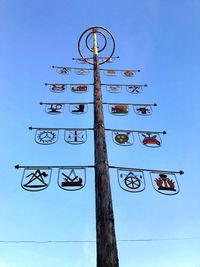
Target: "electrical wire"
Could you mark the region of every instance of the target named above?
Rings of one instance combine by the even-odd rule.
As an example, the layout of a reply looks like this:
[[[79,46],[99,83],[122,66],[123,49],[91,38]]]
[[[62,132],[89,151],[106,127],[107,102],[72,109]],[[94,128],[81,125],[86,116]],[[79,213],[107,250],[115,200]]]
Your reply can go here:
[[[0,240],[0,243],[8,243],[6,244],[12,243],[19,244],[17,243],[32,244],[41,244],[58,243],[96,243],[96,241],[94,240],[46,240],[42,241],[36,240]],[[117,242],[145,242],[168,241],[175,241],[194,240],[200,240],[200,237],[184,237],[180,238],[158,238],[140,239],[125,239],[117,240]]]

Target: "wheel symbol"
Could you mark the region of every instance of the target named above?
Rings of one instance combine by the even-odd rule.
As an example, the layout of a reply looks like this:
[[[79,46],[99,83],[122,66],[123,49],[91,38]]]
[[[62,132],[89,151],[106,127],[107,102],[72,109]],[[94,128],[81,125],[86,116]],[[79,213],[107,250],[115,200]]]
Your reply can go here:
[[[133,174],[131,174],[127,176],[124,181],[126,186],[131,189],[138,189],[140,187],[141,183],[138,177]]]

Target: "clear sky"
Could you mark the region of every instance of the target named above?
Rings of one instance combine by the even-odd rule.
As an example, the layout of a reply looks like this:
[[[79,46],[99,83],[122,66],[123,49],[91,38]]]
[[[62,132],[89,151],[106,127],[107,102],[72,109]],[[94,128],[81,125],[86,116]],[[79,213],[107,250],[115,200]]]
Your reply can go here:
[[[63,115],[51,116],[44,113],[44,106],[40,106],[38,102],[71,102],[92,101],[92,88],[85,94],[74,94],[68,90],[62,94],[53,94],[44,84],[45,82],[60,83],[92,83],[92,73],[87,76],[78,76],[73,73],[67,76],[60,75],[50,66],[55,65],[77,67],[81,66],[70,59],[78,56],[77,46],[78,38],[86,28],[96,25],[104,26],[112,32],[116,41],[116,55],[121,57],[112,65],[105,65],[109,68],[124,69],[140,68],[141,72],[134,78],[126,78],[121,75],[112,78],[102,75],[102,83],[147,83],[144,93],[139,95],[132,95],[124,90],[122,94],[110,94],[102,87],[104,102],[157,103],[153,115],[148,117],[138,116],[131,111],[129,115],[123,117],[110,115],[106,106],[104,111],[106,128],[167,131],[167,135],[162,137],[163,146],[155,149],[142,146],[135,135],[135,145],[127,147],[118,146],[112,142],[111,133],[107,133],[107,144],[109,155],[109,164],[117,166],[183,171],[186,173],[182,176],[177,175],[181,192],[173,197],[160,194],[153,189],[148,173],[145,173],[146,189],[140,193],[128,193],[119,188],[116,169],[110,171],[120,267],[138,266],[143,267],[200,267],[200,217],[199,206],[200,202],[199,191],[199,90],[200,0],[171,1],[152,0],[96,1],[40,0],[30,1],[20,0],[16,1],[0,0],[0,10],[1,40],[0,44],[1,72],[1,129],[0,206],[0,267],[69,267],[95,267],[95,242],[71,243],[10,243],[6,241],[78,241],[95,241],[94,171],[87,168],[87,181],[84,189],[74,192],[68,192],[60,189],[56,183],[58,170],[53,169],[50,187],[42,192],[29,193],[20,187],[23,170],[15,170],[14,165],[93,165],[93,135],[89,133],[87,142],[79,146],[65,144],[62,131],[56,144],[48,146],[42,146],[34,142],[34,131],[29,131],[27,127],[93,127],[92,106],[86,115],[78,116],[69,113],[67,106]],[[119,240],[142,240],[144,241],[123,242]]]

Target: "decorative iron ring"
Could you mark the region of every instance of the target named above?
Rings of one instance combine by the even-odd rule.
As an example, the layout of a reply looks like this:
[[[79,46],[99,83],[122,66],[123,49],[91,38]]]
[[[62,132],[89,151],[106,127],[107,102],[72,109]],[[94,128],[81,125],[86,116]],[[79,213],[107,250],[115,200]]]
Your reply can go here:
[[[100,50],[98,48],[98,52],[100,52],[104,50],[107,44],[107,40],[105,35],[101,32],[98,32],[99,34],[103,36],[105,42],[104,45]],[[85,41],[86,45],[86,46],[88,49],[89,50],[92,52],[93,52],[93,48],[92,50],[88,45],[88,40],[89,36],[93,34],[93,32],[92,32],[88,34]]]
[[[103,64],[110,60],[110,59],[113,55],[115,50],[115,43],[113,35],[105,28],[100,26],[94,26],[85,30],[81,35],[78,41],[78,50],[81,57],[86,62],[92,65],[94,65],[93,61],[92,63],[88,58],[85,58],[81,51],[81,41],[83,37],[87,32],[92,30],[95,29],[101,29],[106,32],[108,33],[112,40],[112,46],[113,44],[112,50],[109,56],[103,61],[99,63],[99,65]],[[107,44],[107,39],[104,33],[100,32],[99,32],[104,38],[106,40],[105,44],[101,50],[99,50],[100,52],[104,50]],[[93,50],[92,49],[88,47],[88,43],[87,41],[89,37],[89,35],[93,33],[94,32],[92,32],[88,34],[85,41],[86,42],[86,46],[89,50],[89,51],[93,52]]]

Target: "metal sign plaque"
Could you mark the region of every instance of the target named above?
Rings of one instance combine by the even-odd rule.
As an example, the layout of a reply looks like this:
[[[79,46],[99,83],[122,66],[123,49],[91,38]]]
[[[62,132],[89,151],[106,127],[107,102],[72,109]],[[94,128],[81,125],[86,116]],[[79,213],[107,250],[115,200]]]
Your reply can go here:
[[[144,190],[145,188],[145,182],[144,175],[142,171],[129,170],[123,169],[118,169],[118,182],[121,188],[126,191],[134,193],[140,192]]]
[[[84,168],[61,168],[59,169],[58,178],[58,184],[61,189],[69,191],[74,191],[82,189],[85,186],[86,182],[86,169]]]
[[[53,103],[51,104],[46,104],[46,108],[45,109],[46,113],[50,114],[51,115],[57,115],[62,113],[64,109],[64,104],[56,103],[55,104]]]
[[[152,111],[153,113],[152,108],[151,106],[133,106],[135,113],[139,115],[146,116],[152,115]]]
[[[45,189],[49,186],[50,182],[52,169],[50,168],[46,168],[44,169],[24,169],[23,175],[22,177],[21,184],[22,188],[28,191],[40,191]]]
[[[177,179],[175,174],[173,173],[160,173],[150,172],[150,173],[152,184],[155,190],[160,193],[167,195],[173,195],[178,194],[180,190],[179,187]]]
[[[82,58],[77,58],[76,61],[77,63],[82,64],[86,64],[86,61]]]
[[[89,70],[87,69],[79,68],[81,69],[76,69],[74,70],[77,75],[88,75],[89,74]]]
[[[126,86],[126,88],[129,93],[135,94],[139,94],[143,92],[143,90],[142,86],[136,85],[130,85]]]
[[[116,76],[117,72],[118,71],[112,70],[104,70],[104,74],[107,76],[113,77],[111,76]]]
[[[142,133],[138,133],[139,137],[140,140],[143,145],[150,147],[160,147],[161,145],[161,139],[159,133],[156,133],[144,132]]]
[[[50,85],[50,88],[52,92],[57,93],[61,93],[65,91],[66,87],[66,85],[64,84],[54,84]]]
[[[58,138],[58,135],[59,131],[57,130],[49,130],[43,129],[39,129],[37,130],[36,131],[35,138],[35,142],[42,145],[49,145],[57,142]]]
[[[81,85],[71,85],[70,87],[72,92],[79,93],[84,93],[88,91],[88,85],[83,85],[79,84]]]
[[[122,86],[118,85],[107,85],[106,88],[108,92],[113,93],[120,93],[122,89]]]
[[[112,137],[114,142],[119,145],[125,146],[129,146],[134,144],[134,137],[132,132],[126,131],[112,131]]]
[[[74,114],[78,114],[77,115],[86,113],[88,109],[88,105],[83,103],[78,103],[76,104],[70,104],[69,107],[70,112]]]
[[[60,74],[65,75],[69,74],[70,70],[71,69],[64,67],[60,67],[62,68],[57,68],[56,71]]]
[[[126,77],[133,77],[135,75],[134,71],[128,70],[124,71],[122,71],[122,75]]]
[[[65,130],[65,141],[70,144],[74,144],[76,145],[85,143],[87,140],[87,132],[86,130],[76,129],[71,129],[69,130]]]
[[[112,105],[110,104],[108,105],[110,113],[114,115],[127,115],[129,111],[128,105],[120,104]]]

